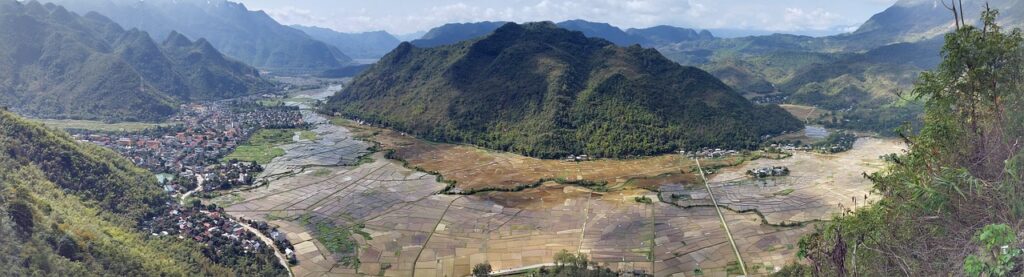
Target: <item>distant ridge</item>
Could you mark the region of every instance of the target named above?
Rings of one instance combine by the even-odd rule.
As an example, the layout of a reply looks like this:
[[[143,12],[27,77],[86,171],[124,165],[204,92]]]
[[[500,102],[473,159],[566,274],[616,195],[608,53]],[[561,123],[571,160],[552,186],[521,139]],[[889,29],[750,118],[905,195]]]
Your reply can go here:
[[[69,9],[83,13],[94,11],[109,17],[114,21],[128,28],[138,28],[148,32],[156,38],[164,38],[173,30],[194,38],[204,38],[217,49],[229,56],[252,66],[277,73],[288,74],[314,73],[326,70],[342,67],[352,63],[352,59],[337,48],[319,40],[314,39],[302,31],[282,25],[262,11],[251,11],[244,4],[224,0],[50,0],[63,5]]]
[[[579,31],[588,37],[605,39],[620,46],[628,46],[634,44],[639,44],[648,47],[685,41],[708,40],[716,38],[709,31],[705,30],[698,31],[692,29],[663,25],[646,28],[623,30],[607,23],[593,22],[579,19],[558,22],[557,26],[570,30]],[[411,43],[418,47],[431,47],[451,44],[484,36],[508,22],[485,22],[457,23],[446,24],[432,29],[421,38]]]
[[[338,48],[347,55],[356,59],[378,59],[398,45],[400,41],[392,35],[384,31],[380,31],[356,33],[344,33],[325,28],[297,25],[292,25],[291,27],[302,31],[313,38],[327,43]]]

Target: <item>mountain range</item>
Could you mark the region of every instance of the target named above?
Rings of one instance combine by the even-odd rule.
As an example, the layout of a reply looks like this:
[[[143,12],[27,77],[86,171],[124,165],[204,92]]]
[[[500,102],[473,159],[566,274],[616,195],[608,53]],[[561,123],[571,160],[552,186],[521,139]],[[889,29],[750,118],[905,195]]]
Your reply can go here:
[[[205,38],[218,50],[233,58],[255,67],[282,74],[316,73],[325,70],[338,68],[351,64],[352,60],[339,49],[324,42],[314,39],[302,31],[280,24],[262,11],[250,11],[243,4],[222,0],[150,0],[146,1],[128,0],[50,0],[80,14],[94,11],[107,16],[119,24],[128,28],[137,28],[147,32],[158,38],[164,38],[174,30],[192,38]]]
[[[639,29],[634,28],[623,30],[610,24],[577,19],[560,22],[555,25],[565,29],[579,31],[589,37],[601,38],[621,46],[629,46],[633,44],[639,44],[645,46],[650,46],[687,41],[696,41],[714,39],[713,35],[707,30],[699,31],[685,28],[663,25]],[[462,41],[484,36],[507,23],[502,21],[483,21],[485,22],[452,23],[433,28],[419,39],[411,42],[418,47],[431,47],[456,43]]]
[[[587,154],[600,157],[624,157],[667,153],[681,148],[720,147],[740,148],[758,145],[761,136],[799,129],[803,124],[778,107],[753,105],[713,76],[697,68],[678,65],[655,51],[637,46],[620,47],[604,39],[586,37],[582,32],[567,30],[549,22],[521,24],[507,23],[485,36],[448,45],[420,48],[411,43],[403,43],[353,80],[349,86],[329,99],[326,111],[375,122],[432,140],[470,143],[489,148],[548,158],[562,157],[571,154]]]
[[[291,27],[302,31],[313,38],[324,42],[336,47],[349,56],[356,59],[378,59],[396,47],[401,41],[392,35],[384,31],[380,31],[356,33],[347,33],[339,32],[326,28],[297,25],[291,25]]]
[[[245,95],[270,89],[272,85],[263,79],[257,70],[244,64],[225,57],[204,39],[191,40],[175,32],[169,33],[165,42],[159,45],[145,32],[134,29],[127,30],[103,16],[93,12],[80,16],[54,4],[43,5],[35,1],[24,2],[3,1],[0,5],[0,103],[28,116],[87,119],[158,121],[174,113],[180,103],[188,101],[218,99]]]

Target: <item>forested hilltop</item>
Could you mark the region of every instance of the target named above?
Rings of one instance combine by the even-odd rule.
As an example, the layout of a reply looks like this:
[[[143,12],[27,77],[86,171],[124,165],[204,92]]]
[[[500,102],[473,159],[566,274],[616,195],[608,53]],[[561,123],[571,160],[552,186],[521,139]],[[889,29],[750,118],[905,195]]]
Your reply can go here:
[[[0,246],[0,276],[162,276],[211,275],[278,276],[287,274],[286,269],[279,265],[272,255],[232,255],[225,249],[211,249],[188,238],[182,239],[171,236],[153,236],[139,229],[139,223],[159,213],[164,213],[168,203],[175,202],[162,189],[151,173],[136,167],[129,161],[110,151],[90,144],[79,144],[66,134],[24,120],[7,111],[0,111]]]
[[[954,32],[946,34],[941,63],[936,70],[922,73],[911,95],[925,103],[924,126],[918,134],[902,133],[910,148],[908,153],[884,157],[890,164],[888,169],[868,176],[884,198],[869,207],[850,212],[819,228],[817,232],[801,240],[799,256],[805,263],[786,267],[778,276],[942,276],[955,275],[978,276],[1021,276],[1024,272],[1024,247],[1020,238],[1024,224],[1024,88],[1024,40],[1019,29],[1005,31],[996,24],[996,10],[986,10],[978,27],[969,25],[970,20],[957,19]]]
[[[755,106],[708,73],[696,68],[681,66],[665,58],[655,50],[636,46],[623,48],[602,39],[588,38],[579,32],[562,29],[549,22],[521,24],[508,23],[483,38],[432,48],[418,48],[408,43],[402,44],[354,80],[350,85],[330,99],[325,111],[378,123],[432,140],[467,143],[544,158],[556,158],[571,154],[587,154],[600,157],[625,157],[665,153],[683,148],[694,149],[703,147],[744,148],[757,145],[762,136],[800,129],[801,123],[777,106]]]
[[[171,32],[164,43],[158,44],[147,33],[135,29],[127,30],[100,14],[90,13],[80,16],[54,4],[41,4],[35,0],[26,2],[0,1],[0,105],[9,107],[20,114],[40,117],[108,120],[113,121],[159,121],[174,113],[180,103],[191,101],[230,98],[269,90],[273,85],[261,78],[257,69],[225,57],[204,39],[191,40],[175,32]]]

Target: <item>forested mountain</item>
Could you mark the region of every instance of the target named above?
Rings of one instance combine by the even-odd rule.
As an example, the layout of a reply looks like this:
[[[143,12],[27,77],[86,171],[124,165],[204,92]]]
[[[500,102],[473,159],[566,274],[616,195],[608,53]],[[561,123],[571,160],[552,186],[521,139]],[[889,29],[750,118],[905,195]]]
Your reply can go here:
[[[192,38],[205,38],[217,49],[231,57],[256,67],[280,73],[312,73],[341,67],[351,63],[351,59],[337,48],[312,38],[299,30],[281,25],[262,11],[250,11],[243,4],[222,0],[150,0],[146,1],[126,0],[49,0],[81,13],[94,11],[109,17],[126,28],[137,28],[150,33],[156,38],[164,38],[174,30]]]
[[[432,47],[453,44],[467,40],[481,37],[489,34],[507,22],[499,22],[483,21],[485,22],[463,23],[453,23],[445,24],[441,26],[433,28],[418,39],[411,41],[412,44],[418,47]]]
[[[239,256],[217,262],[203,254],[205,246],[190,239],[185,240],[164,236],[153,236],[136,228],[139,222],[156,214],[165,212],[166,203],[174,201],[163,190],[151,173],[136,167],[132,163],[113,152],[94,145],[77,143],[68,135],[21,119],[9,112],[0,111],[0,246],[0,276],[171,276],[204,275],[216,276],[239,275],[279,276],[288,274],[270,254],[261,256]]]
[[[313,38],[327,43],[336,47],[349,56],[358,59],[376,59],[381,57],[396,47],[401,42],[392,35],[384,31],[367,32],[359,33],[344,33],[325,28],[296,25],[290,26],[304,32]]]
[[[483,38],[432,48],[419,48],[405,42],[358,77],[350,85],[330,99],[327,110],[382,124],[433,140],[471,143],[490,148],[549,158],[573,154],[587,154],[604,157],[622,157],[663,153],[685,148],[716,147],[739,148],[757,145],[761,136],[802,128],[800,122],[776,106],[755,106],[709,74],[697,68],[681,66],[665,58],[656,51],[635,46],[623,48],[602,39],[588,38],[581,33],[560,28],[550,22],[522,24],[508,23]]]
[[[175,33],[170,34],[166,43],[156,44],[147,33],[133,29],[125,30],[102,15],[91,13],[80,16],[54,4],[43,5],[34,1],[25,2],[3,1],[0,7],[0,103],[20,113],[36,116],[113,120],[159,120],[174,113],[180,101],[218,99],[248,94],[269,89],[271,85],[261,78],[258,71],[239,62],[227,59],[203,40],[193,42]]]

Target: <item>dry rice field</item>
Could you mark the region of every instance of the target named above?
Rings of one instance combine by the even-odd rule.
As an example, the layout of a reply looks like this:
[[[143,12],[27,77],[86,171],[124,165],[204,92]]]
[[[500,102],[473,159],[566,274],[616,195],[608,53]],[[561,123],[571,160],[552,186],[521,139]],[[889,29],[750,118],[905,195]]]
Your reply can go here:
[[[425,142],[387,130],[359,126],[326,124],[327,120],[310,114],[310,120],[317,123],[317,141],[299,141],[282,147],[287,153],[268,164],[269,186],[231,193],[218,200],[229,214],[265,220],[286,231],[301,262],[292,268],[297,276],[467,276],[474,264],[488,262],[497,271],[551,263],[553,254],[562,250],[587,254],[599,265],[622,271],[642,270],[657,276],[692,276],[698,271],[705,276],[736,276],[735,258],[714,209],[706,205],[702,185],[692,173],[692,163],[675,154],[634,160],[604,160],[581,162],[542,160],[466,146]],[[831,156],[800,152],[783,159],[759,159],[724,168],[709,176],[711,187],[727,210],[723,211],[748,270],[755,275],[768,274],[795,260],[799,237],[813,231],[813,224],[785,227],[778,224],[824,220],[852,205],[842,202],[869,190],[871,185],[857,176],[881,168],[877,156],[901,148],[891,140],[866,138],[858,141],[852,151]],[[448,185],[426,171],[437,172],[465,191],[492,188],[508,188],[548,178],[610,182],[607,192],[552,182],[514,192],[484,190],[470,195],[441,194]],[[330,252],[310,222],[321,222],[365,232],[366,236],[350,236],[357,246],[354,253]],[[762,181],[749,179],[742,173],[748,168],[785,164],[793,175]],[[386,158],[384,150],[366,157],[367,140],[378,142],[383,149],[392,149],[397,160]],[[706,166],[731,164],[741,160],[701,161]],[[649,204],[634,201],[641,195],[655,200]]]
[[[473,146],[429,142],[410,137],[394,131],[362,125],[349,121],[335,121],[365,139],[379,142],[384,149],[394,150],[392,157],[405,161],[408,167],[420,169],[427,172],[436,172],[448,180],[455,181],[455,187],[462,191],[479,191],[495,189],[510,189],[525,185],[534,184],[541,180],[562,179],[568,181],[593,181],[606,182],[609,187],[618,188],[626,184],[649,188],[653,186],[651,180],[693,181],[695,177],[693,170],[696,162],[676,154],[668,154],[659,156],[625,160],[603,159],[577,162],[561,160],[549,160],[533,158],[511,153],[489,150]],[[720,166],[739,162],[744,157],[731,157],[727,158],[702,161],[705,166]]]

